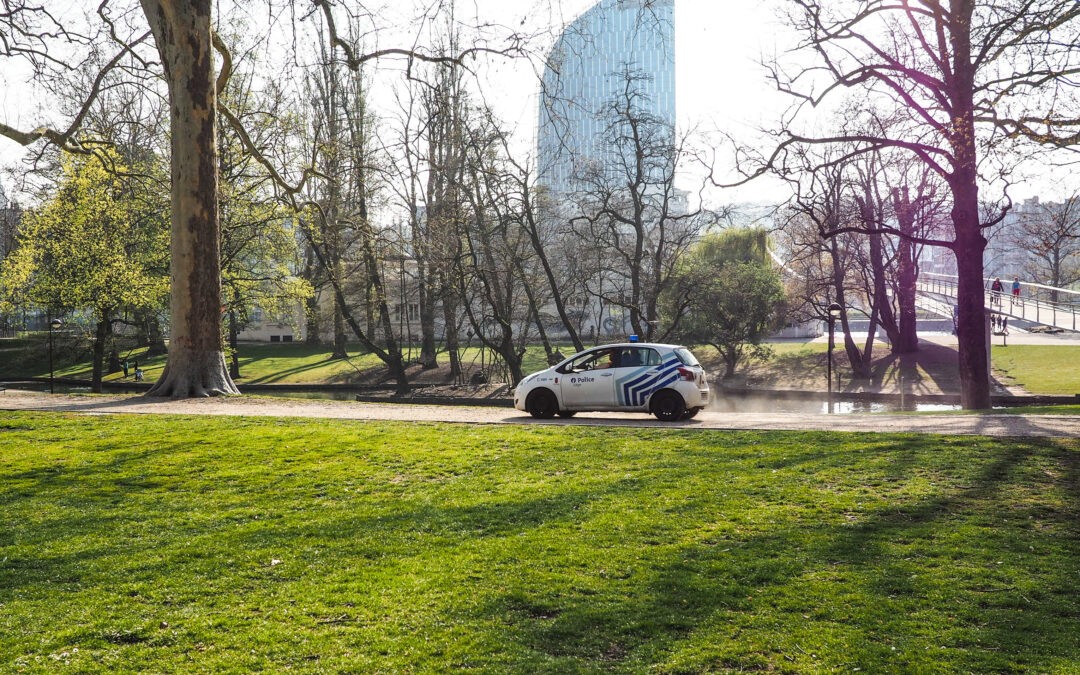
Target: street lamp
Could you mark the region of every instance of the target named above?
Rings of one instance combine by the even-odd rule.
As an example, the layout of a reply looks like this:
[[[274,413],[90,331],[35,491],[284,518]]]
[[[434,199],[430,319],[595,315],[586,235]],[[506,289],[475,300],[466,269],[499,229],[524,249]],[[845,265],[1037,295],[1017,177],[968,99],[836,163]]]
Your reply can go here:
[[[50,375],[50,394],[54,394],[54,368],[53,363],[54,341],[54,329],[59,329],[62,325],[62,321],[59,319],[52,319],[49,325],[49,353]]]
[[[840,316],[842,308],[839,304],[834,302],[828,306],[828,369],[827,373],[828,385],[828,391],[831,397],[833,389],[832,381],[833,363],[834,335],[834,326],[835,322]]]

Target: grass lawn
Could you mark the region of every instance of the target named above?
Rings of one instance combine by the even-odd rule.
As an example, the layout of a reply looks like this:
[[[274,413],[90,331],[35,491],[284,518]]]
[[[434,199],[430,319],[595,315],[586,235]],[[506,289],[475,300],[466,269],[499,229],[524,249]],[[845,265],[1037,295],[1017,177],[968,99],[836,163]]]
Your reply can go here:
[[[239,384],[326,383],[342,383],[354,380],[360,370],[382,367],[382,362],[374,355],[350,348],[348,360],[329,360],[332,348],[328,346],[312,346],[302,343],[241,343],[237,349],[241,375]],[[0,377],[48,377],[49,368],[46,338],[42,335],[16,339],[0,339]],[[56,376],[90,380],[91,366],[88,354],[69,355],[58,345],[54,367]],[[145,357],[145,347],[120,352],[121,358],[138,361],[144,370],[146,381],[156,381],[165,366],[166,356]],[[527,374],[547,367],[542,345],[531,345],[523,358],[523,368]],[[460,351],[463,364],[479,369],[483,363],[479,348],[469,347]],[[106,381],[125,379],[121,372],[104,376]],[[571,345],[557,345],[569,357],[574,351]],[[439,354],[440,363],[448,363],[447,355]],[[419,349],[414,347],[413,358],[419,357]],[[488,352],[482,358],[489,362],[492,355]],[[126,380],[134,380],[133,368]]]
[[[241,384],[296,383],[345,383],[356,380],[359,371],[382,367],[377,357],[351,348],[349,360],[329,360],[331,349],[325,346],[311,346],[301,343],[242,343],[239,348]],[[1080,345],[1045,346],[1017,345],[1006,347],[995,345],[992,351],[993,363],[998,379],[1023,386],[1033,394],[1069,395],[1080,392]],[[783,388],[801,388],[807,378],[817,383],[823,372],[823,356],[828,349],[824,343],[780,342],[768,344],[774,355],[768,359],[739,365],[741,374],[750,366],[772,374],[774,382],[765,382],[769,386]],[[48,377],[48,354],[44,336],[15,339],[0,339],[0,377]],[[87,354],[71,355],[57,348],[56,376],[89,379],[91,370]],[[120,354],[143,365],[147,382],[156,380],[165,365],[165,356],[145,358],[145,349],[140,348]],[[531,345],[524,356],[523,371],[530,373],[547,367],[542,346]],[[710,346],[694,347],[695,353],[717,378],[723,370],[722,361]],[[462,361],[476,368],[481,366],[481,352],[474,347],[463,350]],[[935,380],[944,375],[918,367],[914,377],[923,380]],[[839,344],[835,365],[843,372],[847,372],[846,359]],[[895,377],[896,364],[890,364],[879,379],[889,381]],[[574,352],[570,345],[558,345],[565,357]],[[884,357],[888,352],[887,347],[878,344],[875,353]],[[121,372],[105,376],[107,381],[123,379]],[[949,369],[956,370],[951,357],[947,364]],[[439,362],[447,363],[446,355],[442,354]],[[483,359],[491,360],[489,352]]]
[[[1076,672],[1080,667],[1080,593],[1080,442],[851,434],[434,425],[262,419],[0,413],[0,672],[451,672],[469,669],[494,673],[771,671],[786,672]]]
[[[1012,345],[1005,347],[995,344],[992,348],[993,367],[1011,382],[1022,386],[1030,392],[1036,394],[1059,395],[1071,395],[1080,392],[1080,345]]]

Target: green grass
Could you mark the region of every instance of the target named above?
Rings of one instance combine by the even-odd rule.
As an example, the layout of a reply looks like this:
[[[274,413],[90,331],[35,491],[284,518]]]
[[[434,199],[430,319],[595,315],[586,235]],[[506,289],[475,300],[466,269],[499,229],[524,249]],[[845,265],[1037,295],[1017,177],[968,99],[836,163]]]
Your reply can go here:
[[[241,384],[290,383],[345,383],[356,380],[360,371],[382,367],[377,357],[352,347],[349,360],[329,360],[331,348],[300,343],[243,343],[239,348]],[[1080,392],[1080,345],[1045,346],[1017,345],[1006,347],[995,345],[992,350],[994,368],[1000,380],[1024,386],[1032,394],[1069,395]],[[48,353],[44,335],[17,339],[0,339],[0,377],[48,377]],[[768,344],[775,354],[765,362],[780,380],[798,380],[827,350],[825,343],[780,342]],[[56,366],[56,376],[89,379],[91,370],[88,354],[70,352],[58,343]],[[143,365],[147,381],[155,381],[165,365],[165,356],[147,358],[142,347],[120,354]],[[524,373],[530,373],[547,367],[543,350],[538,344],[528,347],[523,363]],[[695,347],[695,354],[715,373],[723,372],[720,359],[711,347]],[[463,350],[462,361],[479,369],[481,363],[479,350],[474,347]],[[942,374],[928,372],[919,367],[918,377],[935,379]],[[847,365],[839,345],[837,367],[843,370]],[[563,355],[570,356],[574,349],[568,345],[560,345]],[[121,372],[106,376],[106,380],[123,380]],[[875,353],[885,355],[888,349],[880,345]],[[882,378],[890,380],[893,367]],[[440,363],[447,363],[445,354],[440,354]]]
[[[312,346],[302,343],[241,343],[238,350],[241,377],[237,381],[242,384],[343,383],[355,380],[361,370],[382,367],[382,362],[374,354],[362,353],[357,347],[349,348],[349,360],[331,360],[332,347]],[[49,373],[47,339],[42,335],[17,339],[0,339],[0,377],[47,377]],[[91,379],[91,364],[87,353],[70,353],[59,342],[56,351],[55,373],[57,377]],[[156,381],[165,365],[166,356],[146,357],[146,348],[136,348],[119,352],[120,357],[139,362],[144,369],[146,381]],[[527,374],[547,367],[544,352],[540,345],[529,346],[523,361],[523,369]],[[481,365],[481,354],[477,347],[461,349],[461,361],[478,369]],[[104,376],[106,381],[124,380],[122,372]],[[564,355],[570,356],[574,349],[568,345],[560,345]],[[439,354],[439,363],[448,364],[447,355]],[[127,381],[133,380],[135,372],[131,369]],[[413,358],[418,357],[419,349],[414,347]],[[483,359],[491,360],[488,352]]]
[[[1080,405],[1060,405],[1056,406],[1030,406],[999,408],[992,410],[993,414],[1055,415],[1080,415]],[[965,412],[978,413],[981,411],[954,411],[957,412]]]
[[[895,435],[434,425],[264,419],[0,413],[0,672],[488,672],[493,673],[774,671],[781,672],[1078,672],[1080,652],[1078,575],[1080,571],[1080,443]]]
[[[1060,395],[1071,395],[1080,392],[1080,345],[1012,345],[1005,347],[995,344],[992,348],[993,367],[1012,383],[1022,386],[1033,394]]]

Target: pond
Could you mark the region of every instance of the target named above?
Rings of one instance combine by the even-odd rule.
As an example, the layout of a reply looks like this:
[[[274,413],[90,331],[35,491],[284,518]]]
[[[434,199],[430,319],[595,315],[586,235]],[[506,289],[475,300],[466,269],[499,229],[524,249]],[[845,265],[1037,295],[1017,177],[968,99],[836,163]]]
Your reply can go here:
[[[951,404],[910,402],[902,407],[896,402],[836,400],[831,403],[825,398],[796,398],[741,394],[737,395],[715,395],[707,410],[721,412],[752,413],[789,413],[834,414],[877,413],[909,411],[922,412],[959,410],[960,406]]]

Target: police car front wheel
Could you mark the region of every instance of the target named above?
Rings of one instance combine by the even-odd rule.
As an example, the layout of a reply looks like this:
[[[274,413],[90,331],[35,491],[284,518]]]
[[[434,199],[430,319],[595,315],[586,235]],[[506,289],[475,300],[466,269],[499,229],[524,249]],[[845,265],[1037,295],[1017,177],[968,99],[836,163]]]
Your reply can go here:
[[[551,419],[558,411],[558,406],[554,394],[548,390],[544,389],[533,391],[526,400],[526,409],[532,417],[539,419]]]

